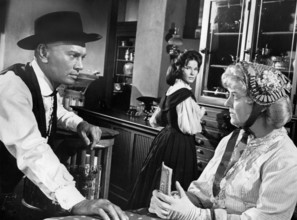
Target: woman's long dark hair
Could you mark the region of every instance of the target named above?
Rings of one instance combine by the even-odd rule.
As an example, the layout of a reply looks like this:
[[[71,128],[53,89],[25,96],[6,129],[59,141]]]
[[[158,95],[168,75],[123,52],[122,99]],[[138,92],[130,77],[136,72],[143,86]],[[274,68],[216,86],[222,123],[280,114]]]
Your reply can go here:
[[[186,66],[190,60],[194,60],[197,61],[198,65],[198,67],[199,69],[202,63],[202,56],[198,51],[194,50],[188,50],[179,55],[174,63],[170,65],[169,69],[168,69],[166,77],[166,81],[168,85],[172,85],[174,84],[176,79],[182,79],[183,74],[182,67]]]

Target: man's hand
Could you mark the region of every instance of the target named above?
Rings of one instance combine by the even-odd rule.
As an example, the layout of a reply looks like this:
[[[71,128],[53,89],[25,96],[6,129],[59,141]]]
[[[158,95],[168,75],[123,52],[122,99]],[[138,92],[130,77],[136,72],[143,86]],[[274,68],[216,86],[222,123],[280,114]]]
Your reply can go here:
[[[102,132],[100,128],[97,126],[92,125],[85,121],[80,122],[77,127],[77,132],[79,136],[83,139],[84,143],[92,149],[95,147],[95,146],[100,140]]]
[[[88,215],[90,216],[95,215],[99,216],[104,220],[127,220],[129,219],[127,215],[121,209],[121,208],[113,204],[109,201],[104,199],[99,199],[97,200],[84,200],[72,207],[71,212],[71,214],[76,215]]]

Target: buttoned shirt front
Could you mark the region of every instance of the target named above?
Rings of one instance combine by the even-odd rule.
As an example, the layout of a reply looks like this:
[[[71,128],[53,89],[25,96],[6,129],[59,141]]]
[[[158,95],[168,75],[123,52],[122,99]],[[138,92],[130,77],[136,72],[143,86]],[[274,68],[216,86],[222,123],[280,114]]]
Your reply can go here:
[[[61,163],[48,144],[46,139],[41,136],[35,117],[32,111],[33,102],[31,94],[25,83],[11,71],[9,71],[5,74],[0,76],[0,138],[10,153],[16,158],[18,167],[23,173],[43,191],[47,197],[57,202],[65,209],[70,209],[72,206],[85,199],[75,187],[75,183],[72,177],[67,170]],[[52,111],[53,97],[49,96],[53,91],[53,87],[48,79],[41,70],[36,61],[34,59],[31,64],[36,74],[41,91],[46,115],[46,121],[47,129],[50,129],[50,119]],[[77,125],[83,120],[73,113],[65,109],[62,104],[62,98],[58,96],[57,116],[58,126],[65,129],[76,131]]]

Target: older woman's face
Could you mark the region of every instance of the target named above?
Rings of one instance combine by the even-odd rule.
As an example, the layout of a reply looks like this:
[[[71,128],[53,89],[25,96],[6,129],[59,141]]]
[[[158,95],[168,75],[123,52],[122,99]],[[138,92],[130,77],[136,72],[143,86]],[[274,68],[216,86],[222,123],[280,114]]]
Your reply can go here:
[[[198,76],[199,69],[198,64],[196,60],[190,60],[187,65],[183,67],[183,74],[182,78],[186,83],[190,84],[194,82],[196,78],[197,74]]]
[[[225,104],[229,109],[230,116],[231,120],[230,123],[238,127],[239,127],[243,126],[245,122],[246,122],[250,115],[252,110],[252,102],[250,98],[246,96],[247,95],[235,86],[231,86],[231,88],[228,88],[229,94],[229,96]]]

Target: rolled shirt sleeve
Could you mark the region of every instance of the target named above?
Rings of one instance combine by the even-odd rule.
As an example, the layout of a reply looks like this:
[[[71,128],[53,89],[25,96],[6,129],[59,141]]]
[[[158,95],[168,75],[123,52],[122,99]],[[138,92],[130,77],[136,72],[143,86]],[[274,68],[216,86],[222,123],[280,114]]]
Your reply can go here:
[[[66,110],[63,106],[62,102],[62,98],[58,93],[58,97],[57,114],[57,119],[58,127],[61,128],[75,132],[77,131],[77,125],[84,120],[73,112]]]
[[[202,131],[201,120],[201,119],[205,113],[205,109],[200,107],[193,99],[193,98],[190,97],[185,100],[179,104],[178,104],[176,108],[178,117],[178,125],[181,131],[184,133],[193,135]]]
[[[26,176],[40,188],[47,197],[58,202],[63,209],[69,209],[74,205],[85,199],[75,187],[75,183],[72,177],[65,167],[59,160],[45,140],[41,135],[34,115],[32,111],[32,100],[30,91],[21,79],[12,72],[8,72],[0,77],[0,122],[1,126],[0,133],[0,139],[4,144],[10,153],[16,158],[18,167]],[[77,129],[75,124],[79,121],[77,118],[70,122],[66,122],[70,117],[65,117],[61,115],[58,116],[65,119],[64,125]]]

